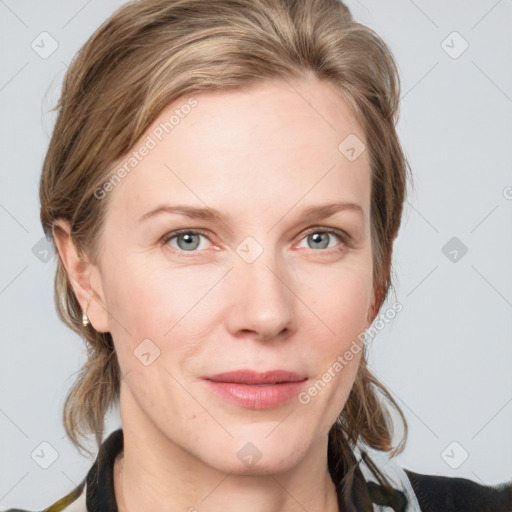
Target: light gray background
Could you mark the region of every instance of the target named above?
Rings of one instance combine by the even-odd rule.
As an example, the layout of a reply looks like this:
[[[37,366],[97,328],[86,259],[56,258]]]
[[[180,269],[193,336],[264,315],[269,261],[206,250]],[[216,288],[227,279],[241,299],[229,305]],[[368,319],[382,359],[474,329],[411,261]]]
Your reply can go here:
[[[416,191],[407,202],[402,228],[395,247],[396,298],[404,309],[372,342],[371,368],[391,390],[407,416],[411,432],[405,452],[397,458],[403,466],[419,472],[465,477],[488,485],[512,479],[512,34],[512,0],[387,0],[349,0],[348,4],[357,20],[377,30],[396,55],[403,86],[399,134],[415,175]],[[54,257],[45,262],[43,233],[39,220],[38,179],[55,116],[49,110],[55,105],[67,63],[91,34],[124,1],[74,0],[0,0],[0,129],[1,153],[0,224],[2,240],[0,286],[1,341],[0,374],[0,507],[42,508],[60,497],[84,477],[93,460],[82,458],[65,436],[60,420],[64,397],[86,356],[80,338],[61,324],[53,307]],[[45,440],[58,452],[58,459],[44,470],[30,456]],[[455,263],[441,250],[453,236],[469,249]],[[59,47],[45,59],[30,46],[39,44],[39,52],[51,50],[51,40],[43,32],[47,31]],[[120,426],[116,413],[108,421],[111,430]],[[459,55],[466,40],[470,47]]]

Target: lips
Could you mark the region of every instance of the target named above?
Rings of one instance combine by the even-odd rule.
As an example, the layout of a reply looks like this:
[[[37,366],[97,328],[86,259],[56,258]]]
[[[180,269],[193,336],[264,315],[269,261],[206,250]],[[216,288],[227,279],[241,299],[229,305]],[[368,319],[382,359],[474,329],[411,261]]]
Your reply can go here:
[[[207,380],[218,382],[233,383],[251,385],[264,385],[277,384],[289,382],[299,382],[305,380],[306,376],[290,371],[278,369],[264,372],[259,372],[252,370],[242,370],[216,374],[214,375],[203,377]]]
[[[239,370],[230,372],[216,374],[203,377],[210,391],[214,392],[217,396],[230,403],[242,408],[257,410],[275,408],[288,402],[299,393],[308,377],[301,374],[285,370],[274,370],[263,372],[259,372],[251,370]]]

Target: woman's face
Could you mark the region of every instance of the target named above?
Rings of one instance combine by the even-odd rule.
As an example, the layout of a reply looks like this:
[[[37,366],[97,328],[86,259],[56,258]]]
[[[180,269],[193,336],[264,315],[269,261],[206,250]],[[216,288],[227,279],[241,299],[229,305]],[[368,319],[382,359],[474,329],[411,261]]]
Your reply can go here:
[[[328,83],[310,79],[296,82],[269,81],[245,90],[197,94],[191,100],[181,99],[163,112],[129,154],[113,169],[122,180],[97,195],[112,195],[101,240],[103,249],[97,272],[102,307],[93,301],[88,310],[94,328],[111,331],[123,376],[121,383],[121,413],[124,427],[141,430],[151,439],[163,440],[184,455],[226,472],[277,471],[293,467],[316,448],[325,447],[327,433],[344,406],[353,383],[361,355],[359,336],[368,326],[373,300],[370,224],[370,170],[363,132],[340,95]],[[247,376],[217,377],[217,385],[207,378],[223,373],[247,370],[258,373],[281,370],[294,373],[269,380],[296,382],[256,386]],[[337,203],[351,203],[355,206],[315,213],[314,209]]]

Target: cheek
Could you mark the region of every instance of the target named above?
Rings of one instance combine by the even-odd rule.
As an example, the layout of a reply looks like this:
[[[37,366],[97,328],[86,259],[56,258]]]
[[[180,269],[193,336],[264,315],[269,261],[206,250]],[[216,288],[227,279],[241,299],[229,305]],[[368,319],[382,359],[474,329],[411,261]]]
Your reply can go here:
[[[212,311],[206,295],[222,277],[224,270],[210,265],[181,267],[161,265],[149,267],[142,257],[131,262],[126,260],[107,276],[105,291],[109,312],[112,316],[111,331],[115,341],[120,363],[123,369],[131,368],[139,362],[133,358],[134,351],[148,349],[167,358],[165,351],[172,350],[174,359],[181,359],[184,354],[194,349],[204,330],[211,322]]]
[[[342,267],[338,272],[326,274],[321,280],[317,279],[314,286],[308,286],[308,300],[315,302],[315,306],[311,308],[321,320],[320,325],[316,320],[314,324],[325,334],[304,337],[314,339],[315,343],[309,347],[311,359],[315,361],[316,374],[309,388],[305,392],[300,403],[307,404],[313,403],[313,407],[322,410],[326,428],[332,424],[344,406],[354,383],[363,351],[362,335],[367,327],[368,308],[372,294],[372,270],[362,266]],[[303,330],[312,329],[312,323],[303,318]],[[320,288],[324,293],[319,293]]]
[[[366,329],[368,313],[371,302],[373,287],[371,266],[353,265],[330,270],[307,277],[301,289],[300,295],[304,302],[316,316],[322,325],[322,332],[327,333],[322,337],[334,349],[340,349]]]
[[[181,267],[169,264],[148,265],[149,256],[143,256],[125,262],[112,273],[107,281],[108,303],[113,314],[117,314],[124,320],[129,331],[140,331],[143,335],[144,328],[161,336],[175,323],[188,314],[222,275],[222,270],[216,270],[209,266],[185,266]]]
[[[332,317],[335,322],[335,330],[339,336],[344,339],[356,337],[362,331],[367,327],[367,321],[368,311],[372,289],[370,284],[365,282],[365,280],[358,280],[351,283],[345,283],[344,288],[332,294],[332,302],[330,310]]]

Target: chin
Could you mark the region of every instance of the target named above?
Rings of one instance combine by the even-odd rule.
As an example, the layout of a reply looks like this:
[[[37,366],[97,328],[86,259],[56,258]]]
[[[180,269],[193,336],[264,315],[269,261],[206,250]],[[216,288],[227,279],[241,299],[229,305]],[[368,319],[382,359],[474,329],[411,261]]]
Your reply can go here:
[[[214,467],[220,471],[234,475],[268,476],[268,474],[274,474],[285,473],[297,466],[301,459],[300,454],[295,450],[291,450],[287,452],[276,453],[264,455],[259,460],[251,462],[240,462],[237,458],[236,454],[229,458],[225,455],[219,460],[216,459],[212,460],[210,466]]]
[[[210,452],[207,463],[221,471],[241,475],[263,475],[286,472],[294,468],[307,453],[308,447],[305,443],[307,436],[303,431],[291,432],[289,428],[286,430],[283,423],[273,433],[271,429],[248,430],[244,435],[236,435],[234,439],[230,439],[226,444],[212,442],[212,446],[216,448],[214,452]],[[281,427],[282,431],[278,432]]]

